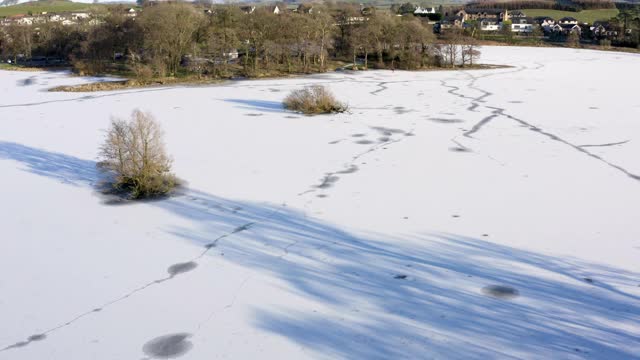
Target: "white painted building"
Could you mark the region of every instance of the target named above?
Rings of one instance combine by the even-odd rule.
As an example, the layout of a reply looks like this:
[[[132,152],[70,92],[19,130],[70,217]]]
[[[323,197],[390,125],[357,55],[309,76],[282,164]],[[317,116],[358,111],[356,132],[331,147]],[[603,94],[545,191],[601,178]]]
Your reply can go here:
[[[414,12],[414,15],[421,15],[434,14],[436,13],[436,9],[433,7],[425,8],[418,6]]]
[[[534,28],[534,26],[532,22],[527,18],[514,18],[512,21],[511,27],[511,31],[513,32],[520,33],[532,33]]]
[[[88,13],[82,12],[78,12],[76,13],[72,13],[71,15],[71,19],[74,20],[84,20],[90,18],[90,14]]]
[[[496,19],[481,19],[479,22],[481,32],[482,31],[498,31],[500,30],[502,26],[500,22]]]

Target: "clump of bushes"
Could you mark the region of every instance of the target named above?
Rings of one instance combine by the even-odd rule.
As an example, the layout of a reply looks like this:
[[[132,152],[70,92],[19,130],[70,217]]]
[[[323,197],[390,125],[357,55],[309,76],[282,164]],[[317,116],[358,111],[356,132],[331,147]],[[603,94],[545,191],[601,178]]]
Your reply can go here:
[[[284,100],[283,104],[286,109],[297,111],[310,115],[315,114],[340,113],[347,111],[348,107],[345,103],[338,101],[332,93],[326,88],[320,85],[315,85],[292,91]]]
[[[100,150],[101,160],[98,164],[99,168],[110,172],[113,176],[111,183],[113,189],[120,194],[125,194],[132,199],[150,198],[167,194],[178,185],[177,179],[170,172],[172,161],[166,153],[163,141],[163,133],[159,125],[151,114],[136,109],[129,120],[113,118],[111,122],[111,126],[106,135],[105,141]]]

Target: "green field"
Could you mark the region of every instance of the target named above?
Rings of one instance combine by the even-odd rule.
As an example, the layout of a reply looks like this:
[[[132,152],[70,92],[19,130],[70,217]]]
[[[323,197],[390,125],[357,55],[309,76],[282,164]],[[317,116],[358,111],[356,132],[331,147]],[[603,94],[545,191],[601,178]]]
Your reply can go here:
[[[70,1],[58,0],[53,0],[49,1],[38,1],[9,6],[0,7],[0,17],[16,15],[22,14],[27,15],[30,11],[34,14],[45,12],[59,12],[82,11],[86,11],[98,7],[102,7],[105,5],[99,5],[79,3],[75,3]]]
[[[521,11],[530,17],[547,16],[557,20],[563,17],[572,17],[583,23],[592,23],[599,20],[608,20],[618,14],[618,9],[608,9],[586,10],[575,12],[546,9],[524,9]]]

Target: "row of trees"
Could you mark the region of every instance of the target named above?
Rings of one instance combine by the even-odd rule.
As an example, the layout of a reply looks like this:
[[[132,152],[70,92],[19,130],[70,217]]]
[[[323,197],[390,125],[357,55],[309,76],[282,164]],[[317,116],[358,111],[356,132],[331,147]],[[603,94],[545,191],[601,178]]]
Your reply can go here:
[[[145,6],[140,15],[134,18],[128,17],[118,6],[98,18],[102,21],[97,25],[82,24],[63,26],[57,23],[41,24],[36,27],[15,25],[0,28],[0,47],[5,57],[41,55],[69,59],[78,70],[87,73],[98,73],[112,69],[114,65],[130,69],[140,77],[161,77],[189,72],[212,76],[230,76],[239,74],[253,76],[278,72],[291,73],[324,71],[333,60],[351,61],[361,67],[418,69],[429,66],[451,65],[451,61],[444,54],[443,45],[438,44],[431,25],[421,19],[410,17],[397,17],[387,13],[374,13],[363,15],[358,7],[346,4],[314,7],[311,13],[273,13],[262,7],[249,15],[236,6],[228,5],[213,6],[211,13],[206,13],[200,5],[181,3],[164,3]],[[456,46],[462,47],[461,38],[456,38]]]

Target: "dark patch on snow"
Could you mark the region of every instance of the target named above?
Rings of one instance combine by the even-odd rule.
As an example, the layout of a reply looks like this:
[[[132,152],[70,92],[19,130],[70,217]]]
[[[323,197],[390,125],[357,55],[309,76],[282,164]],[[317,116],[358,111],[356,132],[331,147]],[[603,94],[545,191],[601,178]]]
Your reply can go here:
[[[35,76],[31,76],[33,77],[26,78],[18,81],[18,86],[28,86],[36,84],[36,78]]]
[[[395,113],[399,115],[405,114],[414,111],[414,110],[407,109],[403,107],[399,106],[393,108]]]
[[[495,298],[504,299],[512,299],[519,296],[519,291],[513,287],[502,285],[490,285],[483,288],[482,290],[484,294]]]
[[[175,334],[170,334],[158,337],[151,340],[144,344],[142,349],[144,353],[152,358],[157,358],[166,359],[177,358],[185,354],[193,348],[193,344],[187,340],[192,335],[188,333],[177,333]]]
[[[464,147],[453,147],[449,148],[450,151],[459,152],[470,152],[472,151],[468,148]]]
[[[358,134],[353,134],[350,136],[355,137],[363,137],[367,135],[362,133],[356,133]]]
[[[32,341],[40,341],[45,339],[46,337],[46,335],[44,334],[35,334],[28,337],[27,340],[31,342]]]
[[[355,141],[356,144],[360,144],[365,145],[374,143],[372,142],[374,141],[364,139],[362,140]]]
[[[251,116],[253,117],[262,116],[265,114],[261,113],[246,113],[245,116]]]
[[[455,119],[457,118],[452,119],[442,118],[438,118],[428,117],[427,119],[434,122],[446,124],[451,124],[464,122],[464,120],[460,119]]]
[[[172,277],[177,275],[191,271],[195,269],[198,265],[196,262],[190,261],[191,262],[179,263],[170,266],[167,270],[167,271]]]
[[[339,180],[339,177],[334,175],[328,175],[322,180],[321,184],[316,186],[317,188],[324,189],[329,188],[334,185],[333,184]]]
[[[232,233],[236,233],[248,230],[254,223],[249,223],[236,227],[232,232]]]
[[[378,137],[378,141],[383,143],[386,142],[390,141],[390,137],[384,136],[379,138]]]
[[[404,134],[405,132],[404,130],[400,129],[391,128],[381,127],[372,127],[372,129],[377,131],[383,134],[383,135],[400,134]]]
[[[592,278],[586,277],[582,280],[584,280],[586,282],[591,284],[595,282],[594,281]]]
[[[397,274],[399,275],[395,275],[394,278],[395,279],[406,279],[407,277],[407,275],[403,274]]]
[[[336,172],[339,174],[349,174],[357,172],[359,169],[357,165],[350,165],[347,169],[340,171]]]

